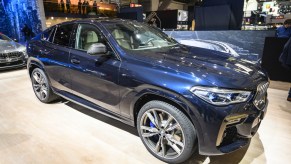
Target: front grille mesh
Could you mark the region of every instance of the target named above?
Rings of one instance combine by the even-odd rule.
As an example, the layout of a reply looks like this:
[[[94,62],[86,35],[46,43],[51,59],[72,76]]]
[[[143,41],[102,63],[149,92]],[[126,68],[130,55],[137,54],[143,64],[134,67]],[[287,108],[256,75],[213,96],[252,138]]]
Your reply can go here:
[[[20,58],[24,55],[23,54],[22,52],[10,52],[8,53],[0,53],[0,59],[4,60],[9,59],[7,58],[14,59]]]
[[[10,52],[6,53],[0,53],[0,62],[18,61],[19,60],[23,57],[23,53],[21,52]]]
[[[228,145],[232,143],[233,143],[236,138],[237,134],[237,129],[234,125],[233,127],[230,127],[225,130],[224,134],[223,138],[224,137],[221,144],[219,145],[222,146]]]

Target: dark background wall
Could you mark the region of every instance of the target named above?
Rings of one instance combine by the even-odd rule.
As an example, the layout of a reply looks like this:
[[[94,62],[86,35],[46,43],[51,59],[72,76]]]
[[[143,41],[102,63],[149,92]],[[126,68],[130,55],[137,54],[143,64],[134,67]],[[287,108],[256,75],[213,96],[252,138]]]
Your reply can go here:
[[[120,10],[118,14],[117,15],[118,18],[127,19],[134,20],[138,20],[136,21],[142,22],[143,20],[143,7],[135,7],[133,8],[127,7],[125,8],[120,8]]]
[[[242,25],[243,13],[244,0],[204,0],[201,6],[195,8],[195,10],[196,30],[240,30]]]
[[[291,70],[288,70],[282,66],[282,65],[278,60],[283,50],[285,44],[288,40],[288,38],[281,38],[271,37],[267,37],[265,41],[265,43],[262,60],[262,66],[268,73],[271,80],[290,82],[291,82]]]
[[[146,12],[146,14],[147,18],[150,14],[154,13],[157,14],[153,17],[156,21],[154,26],[155,26],[161,29],[177,29],[178,19],[177,21],[178,15],[178,10],[163,10],[159,11],[151,12]],[[153,22],[151,21],[147,22],[150,24],[153,24]]]

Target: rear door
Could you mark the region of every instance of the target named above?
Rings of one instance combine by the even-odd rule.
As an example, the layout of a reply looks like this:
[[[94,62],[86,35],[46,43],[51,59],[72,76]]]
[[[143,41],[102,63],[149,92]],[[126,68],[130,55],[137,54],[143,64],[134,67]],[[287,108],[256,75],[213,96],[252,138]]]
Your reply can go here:
[[[51,43],[46,43],[46,47],[42,50],[45,55],[47,59],[46,63],[46,71],[49,76],[50,81],[53,87],[56,89],[64,91],[70,91],[70,72],[69,70],[70,64],[69,60],[70,52],[72,49],[70,45],[71,34],[73,33],[74,26],[75,25],[71,23],[69,24],[64,24],[56,26],[56,28],[52,38]]]

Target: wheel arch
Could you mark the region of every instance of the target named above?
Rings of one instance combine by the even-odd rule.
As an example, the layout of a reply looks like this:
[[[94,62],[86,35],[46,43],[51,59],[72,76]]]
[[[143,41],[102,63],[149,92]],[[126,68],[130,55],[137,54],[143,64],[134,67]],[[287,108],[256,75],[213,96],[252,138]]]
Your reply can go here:
[[[136,126],[137,120],[137,115],[143,105],[144,105],[148,102],[153,100],[157,100],[162,101],[168,103],[173,106],[182,111],[191,122],[197,130],[199,133],[201,128],[197,118],[196,120],[195,110],[194,112],[193,109],[192,111],[190,102],[189,102],[179,94],[176,93],[165,89],[153,86],[144,86],[143,89],[138,89],[136,90],[137,94],[131,103],[130,108],[131,112],[134,122],[134,126]]]
[[[187,116],[189,120],[193,123],[192,120],[188,114],[185,109],[186,108],[181,105],[183,104],[181,104],[172,98],[167,97],[160,95],[152,93],[146,93],[144,94],[138,98],[134,104],[133,108],[134,124],[136,127],[137,120],[137,116],[140,110],[146,103],[151,101],[156,100],[162,101],[174,106],[175,107],[180,110]]]
[[[44,66],[44,65],[39,59],[32,57],[31,57],[28,59],[27,66],[29,77],[31,77],[32,71],[36,68],[38,68],[44,71],[44,74],[47,76],[49,84],[52,86],[51,80],[50,79],[50,78],[46,72]],[[52,89],[55,93],[55,89],[52,87]]]
[[[30,77],[32,72],[35,68],[39,68],[43,70],[44,70],[44,67],[42,63],[38,59],[30,57],[28,60],[27,65],[28,72]]]

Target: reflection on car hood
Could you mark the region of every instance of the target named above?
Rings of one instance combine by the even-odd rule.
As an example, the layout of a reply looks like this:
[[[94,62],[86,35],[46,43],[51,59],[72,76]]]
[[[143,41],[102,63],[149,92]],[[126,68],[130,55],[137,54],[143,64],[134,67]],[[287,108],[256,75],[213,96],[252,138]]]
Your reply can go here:
[[[195,40],[181,40],[179,41],[180,43],[185,45],[198,47],[203,48],[219,51],[231,54],[232,56],[237,57],[239,56],[239,54],[229,46],[228,45],[228,44],[222,42],[209,40],[201,40],[197,39]]]
[[[222,87],[233,88],[252,89],[256,88],[257,83],[263,79],[267,80],[266,74],[262,72],[260,67],[252,64],[247,63],[230,56],[229,54],[211,50],[202,48],[178,45],[173,47],[156,49],[144,51],[137,51],[133,54],[138,58],[140,58],[144,61],[147,61],[153,63],[153,61],[157,61],[153,64],[161,66],[165,68],[170,69],[177,73],[182,72],[187,73],[191,75],[198,80],[202,80],[206,81],[212,85]],[[247,84],[253,84],[253,86],[244,86]]]
[[[20,48],[25,47],[13,41],[0,41],[0,53],[11,52],[18,50]]]

